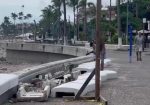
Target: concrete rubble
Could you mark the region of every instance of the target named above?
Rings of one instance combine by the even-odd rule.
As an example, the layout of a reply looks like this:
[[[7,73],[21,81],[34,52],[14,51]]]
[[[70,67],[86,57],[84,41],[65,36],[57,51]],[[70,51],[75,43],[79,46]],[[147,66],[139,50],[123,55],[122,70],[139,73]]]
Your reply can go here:
[[[90,62],[79,65],[78,67],[71,70],[72,71],[60,77],[56,78],[49,77],[52,76],[48,74],[44,75],[38,75],[38,78],[36,78],[30,83],[23,83],[19,85],[19,89],[17,95],[17,99],[20,101],[27,101],[31,100],[38,101],[46,101],[50,95],[50,97],[58,97],[69,96],[73,96],[77,94],[77,93],[91,73],[95,66],[95,61],[91,62]],[[108,80],[117,78],[117,72],[109,70],[105,70],[100,72],[100,82],[102,83]],[[87,93],[95,90],[95,76],[94,76],[85,89],[82,94],[82,96],[87,94]],[[109,59],[105,59],[104,63],[106,68],[108,66],[111,64],[111,60]]]
[[[62,97],[66,95],[76,95],[76,94],[84,83],[87,78],[89,77],[90,73],[94,70],[95,66],[95,61],[92,62],[84,63],[78,66],[77,68],[73,69],[73,77],[77,79],[68,83],[65,83],[56,87],[53,88],[51,92],[51,96],[54,97]],[[103,70],[105,71],[101,71],[100,76],[100,81],[101,83],[111,79],[113,79],[117,78],[117,72],[109,70]],[[84,91],[83,90],[82,96],[87,94],[87,93],[95,90],[95,76],[94,76]],[[110,64],[111,66],[111,60],[109,59],[105,59],[104,62],[105,67],[109,66]]]

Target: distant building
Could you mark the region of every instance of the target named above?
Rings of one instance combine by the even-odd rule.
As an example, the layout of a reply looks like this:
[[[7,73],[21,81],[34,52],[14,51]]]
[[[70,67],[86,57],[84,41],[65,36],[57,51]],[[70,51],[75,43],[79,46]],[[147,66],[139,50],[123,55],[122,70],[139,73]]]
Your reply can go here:
[[[109,22],[110,18],[110,9],[111,11],[111,21],[113,21],[117,19],[116,6],[111,6],[113,7],[108,7],[108,9],[104,11],[106,11],[106,18],[105,16],[106,20],[108,20]]]
[[[110,10],[111,10],[111,21],[112,21],[116,20],[117,16],[116,10],[116,6],[112,6],[111,8],[110,7],[104,8],[102,8],[102,18],[108,21],[110,20]],[[96,12],[94,8],[88,8],[86,9],[87,13],[87,20],[88,22],[93,19],[96,18]],[[80,21],[83,21],[84,17],[84,9],[82,8],[80,8],[77,16],[78,16]]]

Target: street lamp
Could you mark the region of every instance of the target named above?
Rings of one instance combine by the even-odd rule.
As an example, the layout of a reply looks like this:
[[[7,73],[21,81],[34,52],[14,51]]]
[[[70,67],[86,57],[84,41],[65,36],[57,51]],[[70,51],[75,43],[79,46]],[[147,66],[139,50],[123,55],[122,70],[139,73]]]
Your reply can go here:
[[[144,34],[145,27],[144,27],[146,22],[147,22],[145,17],[144,19],[143,17],[143,36]]]
[[[147,21],[148,25],[148,30],[150,30],[150,21]]]
[[[143,17],[143,36],[145,40],[145,34],[144,29],[145,31],[145,23],[147,22],[145,17],[144,19]],[[145,43],[145,42],[144,40],[143,47],[143,52],[144,50],[145,45],[144,47]]]

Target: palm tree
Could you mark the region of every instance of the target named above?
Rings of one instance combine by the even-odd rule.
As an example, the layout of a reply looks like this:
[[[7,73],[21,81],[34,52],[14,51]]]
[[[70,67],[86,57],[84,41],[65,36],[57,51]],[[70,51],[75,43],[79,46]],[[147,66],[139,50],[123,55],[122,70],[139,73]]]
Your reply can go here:
[[[32,18],[32,15],[30,14],[25,15],[29,18]]]
[[[57,12],[59,18],[58,21],[58,28],[59,26],[58,31],[58,41],[60,39],[61,35],[61,21],[60,23],[61,19],[61,10],[62,0],[52,0],[53,5],[55,8]]]
[[[33,17],[32,16],[31,14],[30,14],[26,14],[26,16],[24,16],[24,20],[28,20]]]
[[[77,32],[77,40],[79,40],[79,4],[78,2],[77,9],[77,30],[76,28]]]
[[[11,13],[11,17],[12,17],[14,21],[14,26],[16,24],[16,20],[18,16],[18,15],[14,13]]]
[[[66,0],[63,0],[63,4],[64,12],[64,45],[68,44],[67,43],[67,36],[66,33],[67,35],[66,30],[66,25],[67,21],[66,16]]]
[[[14,34],[16,34],[16,20],[18,16],[17,14],[13,13],[11,13],[11,16],[14,21]]]
[[[93,2],[89,2],[87,3],[88,7],[87,13],[89,17],[95,17],[96,15],[96,7],[94,3]]]
[[[18,13],[19,17],[23,17],[24,16],[23,12],[20,12]]]
[[[26,16],[24,16],[24,20],[27,20],[29,18]]]
[[[28,19],[32,18],[32,14],[27,14],[26,17],[27,15],[27,19]]]
[[[79,6],[83,6],[82,7],[84,11],[84,24],[83,31],[87,41],[87,9],[86,8],[87,4],[87,0],[82,0],[79,2]]]
[[[23,21],[24,16],[23,12],[19,12],[18,15],[19,15],[18,19],[20,20],[20,24],[22,25],[22,34],[24,34],[24,30]]]
[[[74,19],[74,37],[76,41],[75,34],[76,34],[75,31],[76,33],[75,28],[75,22],[76,24],[75,14],[76,8],[78,5],[79,0],[69,0],[69,6],[73,7]]]

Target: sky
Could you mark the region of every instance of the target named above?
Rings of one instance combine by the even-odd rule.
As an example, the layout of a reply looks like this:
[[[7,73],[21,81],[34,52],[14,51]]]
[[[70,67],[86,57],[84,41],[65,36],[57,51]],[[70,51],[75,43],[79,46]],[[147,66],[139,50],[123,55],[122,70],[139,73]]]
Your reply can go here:
[[[10,17],[12,12],[19,13],[21,11],[25,12],[24,13],[24,14],[31,13],[33,17],[31,17],[33,18],[29,20],[31,21],[35,20],[39,21],[41,17],[40,18],[41,12],[41,10],[45,8],[43,7],[47,7],[46,6],[51,4],[51,0],[0,0],[0,24],[3,20],[4,16],[8,16]],[[70,18],[70,20],[73,21],[73,17],[72,8],[67,8],[67,18],[71,17]],[[105,6],[109,5],[109,1],[111,0],[102,0],[102,4]],[[96,3],[96,0],[88,0],[88,1]],[[115,0],[112,0],[112,5],[115,5]],[[24,5],[24,9],[20,6]]]

